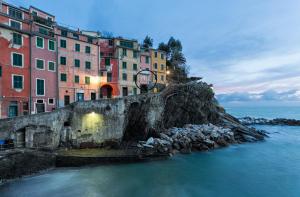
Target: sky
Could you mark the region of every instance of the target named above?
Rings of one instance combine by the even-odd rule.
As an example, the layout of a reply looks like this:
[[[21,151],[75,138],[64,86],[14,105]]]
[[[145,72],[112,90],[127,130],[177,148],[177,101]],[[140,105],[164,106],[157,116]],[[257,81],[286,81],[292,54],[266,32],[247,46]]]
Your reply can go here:
[[[157,46],[159,42],[167,42],[170,36],[181,40],[190,70],[190,76],[202,76],[204,81],[213,84],[218,98],[223,102],[249,102],[266,101],[300,103],[300,0],[186,0],[90,0],[8,0],[7,2],[26,7],[32,5],[48,12],[56,16],[56,20],[61,24],[88,30],[112,32],[114,36],[120,36],[142,40],[147,34],[154,39],[154,45]]]

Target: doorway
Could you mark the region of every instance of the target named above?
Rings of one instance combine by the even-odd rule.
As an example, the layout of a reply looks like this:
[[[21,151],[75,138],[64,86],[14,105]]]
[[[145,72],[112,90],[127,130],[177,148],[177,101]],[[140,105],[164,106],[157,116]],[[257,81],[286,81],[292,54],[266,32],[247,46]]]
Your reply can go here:
[[[44,113],[45,111],[45,105],[44,100],[37,100],[36,105],[36,113]]]
[[[18,105],[17,101],[11,101],[8,109],[8,117],[14,117],[18,116]]]
[[[64,106],[66,106],[70,104],[70,96],[69,95],[65,95],[64,98]]]

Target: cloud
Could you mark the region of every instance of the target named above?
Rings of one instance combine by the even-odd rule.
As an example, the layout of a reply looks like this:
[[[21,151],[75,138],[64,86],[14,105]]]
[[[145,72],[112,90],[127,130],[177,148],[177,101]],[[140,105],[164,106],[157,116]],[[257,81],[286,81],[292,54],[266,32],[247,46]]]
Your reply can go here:
[[[300,91],[295,89],[293,90],[292,90],[280,92],[273,90],[269,90],[259,93],[240,92],[236,92],[225,94],[220,94],[216,96],[218,100],[222,103],[239,102],[267,102],[271,101],[286,102],[291,101],[296,102],[300,102]]]

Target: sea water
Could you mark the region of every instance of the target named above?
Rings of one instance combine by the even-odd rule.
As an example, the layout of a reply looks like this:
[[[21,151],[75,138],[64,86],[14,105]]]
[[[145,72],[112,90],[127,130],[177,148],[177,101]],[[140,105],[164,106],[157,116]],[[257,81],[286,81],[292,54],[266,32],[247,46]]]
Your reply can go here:
[[[25,178],[4,184],[0,188],[0,197],[10,196],[47,197],[63,196],[68,197],[81,196],[85,197],[94,196],[112,196],[145,197],[149,196],[162,197],[183,197],[187,196],[204,197],[300,197],[300,127],[278,126],[257,126],[257,128],[267,130],[271,135],[264,142],[233,145],[227,148],[207,152],[195,153],[188,155],[178,155],[168,160],[142,163],[79,168],[61,168],[40,175]],[[286,109],[248,108],[227,108],[227,111],[237,116],[265,117],[269,118],[278,117],[299,118],[299,108]]]

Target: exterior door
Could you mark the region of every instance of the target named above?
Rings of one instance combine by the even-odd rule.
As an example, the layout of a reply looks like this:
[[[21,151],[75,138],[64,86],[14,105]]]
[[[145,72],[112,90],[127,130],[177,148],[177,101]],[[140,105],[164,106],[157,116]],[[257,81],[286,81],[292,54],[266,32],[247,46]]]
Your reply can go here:
[[[96,93],[91,93],[91,100],[96,100]]]
[[[70,104],[70,96],[69,95],[65,95],[64,98],[64,106],[66,106]]]
[[[14,101],[10,103],[8,111],[8,117],[14,117],[18,116],[18,103]]]
[[[43,100],[37,100],[36,105],[36,113],[44,113],[45,111],[45,104]]]
[[[122,90],[122,95],[124,96],[128,96],[128,88],[127,87],[123,87]]]
[[[84,101],[84,93],[76,93],[76,100],[79,101]]]

